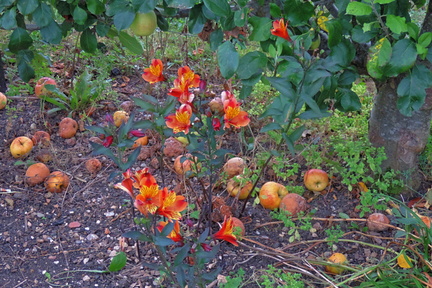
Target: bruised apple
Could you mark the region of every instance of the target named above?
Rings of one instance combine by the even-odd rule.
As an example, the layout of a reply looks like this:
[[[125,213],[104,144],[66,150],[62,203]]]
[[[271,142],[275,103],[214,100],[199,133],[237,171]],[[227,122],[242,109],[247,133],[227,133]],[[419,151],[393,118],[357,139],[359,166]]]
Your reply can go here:
[[[250,193],[253,186],[253,183],[250,181],[245,181],[245,179],[239,175],[236,176],[228,180],[227,185],[227,190],[230,196],[234,197],[238,197],[238,199],[243,200],[247,198]]]
[[[33,143],[35,146],[38,145],[45,146],[43,147],[48,147],[50,143],[50,134],[44,131],[39,131],[35,132],[32,138]]]
[[[281,200],[281,198],[288,194],[288,190],[286,189],[284,185],[271,181],[269,181],[264,184],[261,188],[259,193],[259,197],[260,203],[264,208],[273,210],[279,208]]]
[[[6,107],[7,102],[7,98],[6,95],[0,92],[0,110]]]
[[[22,136],[15,138],[12,142],[10,146],[10,151],[13,157],[16,158],[20,158],[24,157],[30,153],[33,147],[33,141],[29,138],[25,136]]]
[[[367,219],[367,225],[370,231],[379,232],[387,230],[389,227],[385,224],[389,224],[390,222],[389,218],[383,214],[378,212],[376,213],[372,213]]]
[[[140,36],[148,36],[152,34],[155,30],[157,26],[157,17],[154,11],[150,11],[152,12],[144,13],[137,13],[131,25],[130,24],[130,28],[135,35]]]
[[[324,171],[320,169],[310,169],[305,173],[304,180],[305,187],[309,190],[313,191],[314,192],[319,192],[325,189],[329,183],[329,179],[328,174]]]
[[[68,175],[61,171],[54,171],[46,178],[45,183],[45,187],[48,192],[55,193],[60,193],[64,191],[69,185],[70,181]]]
[[[61,122],[59,124],[59,136],[65,139],[68,139],[74,137],[77,132],[78,128],[78,124],[74,119],[67,117],[65,118],[63,118]]]
[[[235,157],[228,160],[223,167],[223,170],[226,174],[228,178],[231,178],[237,175],[242,174],[246,166],[246,165],[245,161],[241,158],[239,157]]]
[[[235,233],[237,232],[240,236],[244,236],[245,234],[245,227],[242,221],[239,219],[235,217],[232,217],[233,225],[234,227],[233,232]]]
[[[347,264],[347,259],[345,255],[341,253],[333,253],[328,259],[329,262],[336,264],[343,264],[341,265]],[[327,265],[329,266],[325,266],[325,270],[330,273],[333,274],[341,274],[344,272],[344,268],[340,267],[333,266]]]
[[[90,158],[92,159],[88,159],[85,163],[85,167],[89,173],[94,174],[100,171],[102,167],[102,165],[100,161],[96,158]]]
[[[289,213],[289,215],[294,216],[296,216],[299,212],[307,210],[308,206],[306,199],[300,195],[295,193],[289,193],[283,197],[280,203],[279,207],[281,211],[285,211]]]
[[[54,79],[47,77],[42,77],[42,78],[38,80],[35,86],[35,95],[40,98],[42,96],[46,95],[50,95],[52,92],[48,90],[46,90],[48,89],[44,86],[48,84],[56,86],[57,85]]]
[[[127,122],[129,118],[129,114],[127,112],[119,110],[119,111],[114,112],[113,116],[114,124],[116,127],[120,127],[121,125],[122,124]]]
[[[50,175],[50,171],[48,167],[43,163],[36,163],[31,165],[27,168],[25,176],[26,182],[28,185],[33,186],[41,183]]]
[[[193,157],[190,153],[185,155],[181,155],[177,156],[174,162],[174,168],[175,172],[179,175],[184,175],[188,172],[190,171],[195,173],[197,169],[196,165],[193,160],[192,161]]]

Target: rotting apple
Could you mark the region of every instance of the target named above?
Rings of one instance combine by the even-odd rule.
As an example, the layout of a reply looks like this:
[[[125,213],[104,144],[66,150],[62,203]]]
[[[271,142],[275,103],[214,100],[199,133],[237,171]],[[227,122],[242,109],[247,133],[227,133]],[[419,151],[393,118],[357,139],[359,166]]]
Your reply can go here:
[[[271,181],[267,181],[261,188],[259,193],[259,197],[260,203],[264,208],[273,210],[279,208],[281,200],[284,196],[288,194],[288,191],[285,186],[276,182]]]
[[[59,124],[59,136],[65,139],[69,139],[73,137],[74,137],[77,132],[78,128],[78,124],[74,119],[67,117],[66,117],[62,119],[62,120]]]
[[[113,116],[114,124],[116,127],[120,127],[121,125],[122,124],[127,122],[129,118],[129,114],[126,112],[121,110],[117,110],[119,111],[114,112]]]
[[[70,182],[69,176],[65,173],[61,171],[54,171],[46,178],[45,183],[45,187],[48,192],[55,193],[60,193],[64,191],[69,186]]]
[[[45,86],[47,84],[56,86],[57,85],[55,80],[49,77],[41,77],[37,82],[35,86],[35,95],[40,98],[45,95],[50,95],[52,92],[48,90]]]
[[[26,156],[32,151],[33,145],[33,141],[29,138],[25,136],[21,136],[16,138],[15,138],[10,145],[10,151],[13,157],[16,158],[21,158]]]
[[[5,108],[7,103],[7,99],[6,95],[0,92],[0,110]]]
[[[390,222],[389,218],[385,215],[381,213],[377,212],[378,213],[372,213],[367,219],[367,225],[370,231],[379,232],[387,230],[389,227],[385,224],[389,224]]]
[[[237,175],[239,175],[243,173],[246,166],[246,164],[244,160],[242,158],[238,157],[233,157],[226,162],[223,167],[223,171],[224,171],[228,178],[228,179],[233,177]]]
[[[324,171],[320,169],[310,169],[305,173],[304,178],[304,183],[306,188],[314,192],[320,192],[322,191],[328,186],[329,182],[329,178],[327,172]]]
[[[196,165],[193,160],[193,156],[191,154],[187,154],[185,155],[181,155],[177,156],[174,162],[174,168],[175,172],[179,175],[187,175],[188,171],[193,172],[189,175],[192,176],[197,170],[197,169]],[[199,162],[197,165],[199,166]]]
[[[283,197],[280,203],[279,207],[281,211],[285,211],[289,213],[290,216],[296,216],[299,212],[307,210],[308,206],[306,199],[300,195],[295,193],[289,193]]]
[[[237,232],[240,236],[244,236],[245,234],[245,227],[243,222],[239,219],[235,217],[232,217],[233,225],[234,227],[233,232],[235,233]]]
[[[345,255],[341,253],[333,253],[327,260],[335,264],[341,264],[343,265],[348,263],[347,259]],[[325,270],[330,273],[335,274],[341,274],[346,270],[342,267],[338,267],[329,265],[327,266],[325,266]]]
[[[228,180],[227,184],[227,188],[226,188],[230,196],[234,197],[238,197],[239,200],[243,200],[247,198],[250,193],[253,186],[253,184],[251,181],[247,181],[240,175],[238,175]]]
[[[89,173],[90,172],[91,174],[95,174],[100,171],[102,167],[102,163],[96,158],[90,158],[92,159],[88,159],[85,163],[85,167]]]
[[[43,146],[44,147],[48,147],[50,144],[50,134],[45,131],[39,131],[35,132],[32,138],[32,139],[34,146],[39,145]]]
[[[31,186],[33,186],[41,183],[45,181],[46,178],[50,175],[50,171],[48,167],[43,163],[36,163],[29,166],[26,171],[25,176],[26,183]]]
[[[130,24],[130,28],[135,35],[140,36],[148,36],[152,34],[155,30],[157,26],[157,17],[154,11],[150,11],[152,12],[144,13],[137,13],[131,25]]]

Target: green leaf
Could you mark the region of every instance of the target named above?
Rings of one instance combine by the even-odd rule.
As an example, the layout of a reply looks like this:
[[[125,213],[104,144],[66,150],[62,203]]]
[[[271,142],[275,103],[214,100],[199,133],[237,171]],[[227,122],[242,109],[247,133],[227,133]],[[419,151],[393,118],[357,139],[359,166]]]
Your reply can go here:
[[[261,17],[255,16],[248,19],[253,29],[252,32],[249,37],[249,40],[254,41],[265,41],[270,38],[271,33],[270,31],[272,27],[272,20],[266,17]]]
[[[346,10],[346,14],[357,16],[366,16],[372,13],[372,7],[369,5],[361,2],[357,2],[355,1],[349,3]]]
[[[33,43],[33,41],[31,37],[28,32],[24,29],[20,27],[17,27],[12,33],[10,36],[8,47],[11,52],[16,53],[21,50],[24,50],[30,47]]]
[[[151,242],[151,239],[147,236],[141,232],[137,231],[129,231],[127,232],[122,234],[122,237],[128,238],[145,242]]]
[[[34,12],[35,10],[39,5],[39,1],[37,0],[18,0],[17,2],[17,6],[20,12],[24,15],[28,15]]]
[[[136,37],[131,36],[127,33],[124,31],[120,31],[119,34],[119,39],[123,46],[133,53],[138,54],[140,55],[144,53],[143,47]]]
[[[218,28],[210,34],[210,47],[212,51],[216,51],[219,47],[223,41],[224,34],[223,33],[222,29]]]
[[[293,88],[291,83],[285,78],[277,77],[268,77],[267,79],[273,87],[277,89],[285,98],[293,99],[296,95],[296,93]]]
[[[202,11],[202,5],[195,5],[190,11],[189,17],[188,26],[189,31],[193,34],[197,34],[201,32],[207,20],[204,15]]]
[[[17,8],[13,7],[4,12],[4,13],[0,19],[1,21],[2,27],[7,30],[12,30],[12,29],[17,27],[16,14],[16,9]]]
[[[164,236],[157,236],[155,237],[154,238],[154,244],[158,246],[163,246],[161,247],[172,245],[176,243],[171,239]]]
[[[260,131],[260,133],[263,133],[274,130],[281,130],[282,128],[283,127],[279,124],[274,122],[272,122],[268,124],[263,127]]]
[[[255,52],[250,52],[245,55],[241,57],[238,65],[237,74],[240,79],[248,79],[257,73],[260,73],[267,63],[267,58],[264,53],[257,51],[253,51]]]
[[[132,3],[135,9],[134,10],[140,13],[147,13],[153,11],[154,11],[155,8],[157,3],[157,0],[149,0],[145,1],[139,0],[133,0]]]
[[[98,0],[87,0],[87,9],[93,14],[98,15],[105,11],[105,7],[103,3]]]
[[[50,6],[49,6],[45,3],[41,3],[41,5],[36,9],[32,15],[34,20],[39,27],[44,27],[48,25],[54,20],[53,18],[53,14]]]
[[[426,48],[427,47],[429,46],[432,41],[432,32],[424,32],[418,39],[418,44]]]
[[[410,69],[414,64],[417,58],[417,52],[415,44],[411,40],[407,39],[401,39],[395,43],[392,49],[392,55],[390,60],[386,67],[383,70],[385,76],[392,77],[396,76]]]
[[[231,13],[231,8],[227,1],[222,0],[203,0],[205,6],[216,15],[224,17],[228,17]]]
[[[309,19],[314,15],[314,7],[311,2],[307,1],[295,0],[287,0],[284,4],[284,11],[289,21],[290,26],[296,26],[308,24]]]
[[[387,15],[386,20],[386,25],[392,32],[396,34],[400,34],[403,32],[407,32],[408,30],[406,22],[406,19],[403,17],[392,15]]]
[[[62,31],[59,25],[53,19],[50,24],[40,29],[41,34],[43,39],[49,43],[54,44],[58,44],[61,42],[62,38]]]
[[[415,23],[409,22],[407,24],[407,28],[409,36],[415,40],[417,40],[419,32],[420,32],[419,25],[418,27]]]
[[[97,39],[95,34],[88,28],[86,30],[85,29],[81,35],[80,40],[80,42],[81,48],[85,51],[89,53],[93,53],[96,51],[97,47]]]
[[[227,79],[231,78],[233,76],[237,69],[240,61],[240,57],[233,44],[229,41],[225,41],[224,43],[220,45],[217,51],[217,55],[218,63],[222,76]]]
[[[378,79],[383,78],[383,68],[390,60],[392,53],[391,45],[387,38],[381,38],[376,44],[369,49],[369,60],[366,65],[367,66],[367,70],[371,77]]]
[[[340,88],[337,93],[336,96],[337,100],[336,107],[340,110],[344,112],[353,111],[357,111],[361,109],[361,103],[359,98],[357,94],[351,90],[349,89],[344,88]]]
[[[117,255],[112,258],[114,259],[112,259],[108,269],[110,272],[114,272],[119,271],[123,268],[125,267],[127,261],[127,257],[125,253],[122,251],[118,253],[117,254]]]
[[[174,259],[174,267],[181,265],[184,259],[188,256],[191,246],[191,245],[189,242],[182,247],[181,248]]]
[[[374,3],[383,5],[384,4],[388,4],[393,2],[397,0],[374,0]]]
[[[127,9],[129,10],[122,11],[114,15],[113,19],[114,25],[118,31],[128,28],[130,26],[134,20],[136,13],[131,9]]]
[[[342,36],[342,26],[341,22],[337,19],[333,19],[324,23],[329,31],[328,44],[330,48],[336,45],[341,42]]]
[[[85,10],[78,6],[77,5],[72,13],[73,18],[76,23],[80,25],[84,25],[87,19],[87,13]]]
[[[19,75],[20,77],[23,81],[28,82],[33,78],[35,77],[35,73],[34,70],[30,64],[34,56],[33,52],[30,50],[19,50],[17,54],[17,62]]]
[[[249,9],[245,7],[246,8],[240,9],[242,10],[235,11],[234,16],[234,22],[236,26],[241,27],[245,26],[245,25],[247,22],[248,18],[247,14],[249,10]]]

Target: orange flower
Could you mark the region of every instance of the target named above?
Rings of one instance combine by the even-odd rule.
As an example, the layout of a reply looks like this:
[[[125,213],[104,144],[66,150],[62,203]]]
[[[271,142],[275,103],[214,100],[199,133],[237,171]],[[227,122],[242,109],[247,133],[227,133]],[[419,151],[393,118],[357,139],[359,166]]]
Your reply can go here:
[[[165,81],[165,78],[162,73],[163,71],[163,64],[161,60],[159,59],[153,59],[149,68],[145,68],[143,73],[142,76],[143,79],[151,84],[162,81]]]
[[[241,111],[240,105],[234,97],[224,101],[224,108],[225,116],[224,114],[225,127],[223,128],[229,128],[231,125],[237,128],[243,127],[248,125],[250,121],[249,116],[248,118],[248,113],[244,111]]]
[[[180,212],[186,209],[188,204],[185,200],[185,196],[177,195],[174,191],[170,191],[165,187],[164,189],[159,191],[159,200],[160,206],[156,212],[159,215],[161,215],[173,220],[180,220],[181,216]]]
[[[225,215],[224,221],[220,230],[213,235],[214,240],[215,239],[224,240],[236,246],[238,246],[237,239],[235,235],[233,233],[234,224],[231,215],[228,219]]]
[[[200,77],[199,75],[194,73],[188,66],[183,66],[185,67],[180,67],[178,70],[178,79],[181,79],[182,82],[184,82],[188,83],[188,88],[195,87],[199,87],[200,81]]]
[[[135,196],[133,192],[133,185],[134,183],[132,179],[130,178],[126,178],[120,183],[115,184],[114,187],[115,188],[121,189],[125,191],[134,199],[135,199]]]
[[[147,186],[157,185],[157,182],[154,176],[149,172],[148,168],[143,168],[145,169],[138,170],[133,177],[137,183],[137,184],[138,187],[145,186],[149,187]]]
[[[174,88],[170,89],[170,92],[167,94],[178,98],[179,102],[183,104],[188,104],[192,102],[194,97],[194,94],[190,93],[189,90],[189,83],[185,82],[178,78],[174,80]]]
[[[124,180],[120,183],[115,184],[114,187],[126,191],[134,200],[135,198],[135,194],[134,196],[133,189],[134,187],[138,189],[140,189],[140,185],[144,185],[148,186],[153,185],[157,185],[156,179],[148,172],[148,168],[144,168],[135,172],[135,174],[133,174],[129,168],[126,172],[122,173]]]
[[[273,21],[273,29],[271,29],[271,34],[285,39],[289,41],[291,41],[291,39],[288,33],[287,25],[285,25],[284,19],[279,19],[281,20],[277,20]],[[287,23],[288,25],[288,22]]]
[[[160,205],[158,184],[154,185],[146,186],[145,185],[141,186],[140,189],[140,194],[136,196],[134,205],[140,212],[146,216],[149,214],[147,213],[155,214],[156,211]]]
[[[192,109],[190,105],[186,104],[182,104],[177,110],[175,114],[168,115],[165,119],[166,121],[166,125],[170,128],[172,128],[174,133],[183,132],[187,134],[191,125],[190,119],[192,115]]]
[[[183,240],[183,238],[180,233],[180,225],[178,221],[175,221],[173,230],[166,236],[176,242],[182,242]],[[160,221],[156,227],[160,233],[163,229],[168,223],[168,221]]]

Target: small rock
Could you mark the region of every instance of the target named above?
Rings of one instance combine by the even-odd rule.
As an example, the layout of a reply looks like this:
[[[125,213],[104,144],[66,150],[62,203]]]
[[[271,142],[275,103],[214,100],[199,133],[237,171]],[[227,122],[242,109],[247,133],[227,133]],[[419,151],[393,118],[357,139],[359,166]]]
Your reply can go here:
[[[81,223],[76,221],[69,223],[69,228],[74,229],[72,228],[77,228],[81,226]]]
[[[91,234],[87,235],[86,239],[89,241],[91,241],[99,239],[99,237],[95,234]]]
[[[89,281],[90,279],[91,278],[87,275],[86,274],[83,278],[83,281]]]
[[[112,211],[108,211],[110,212],[106,212],[103,214],[107,217],[111,217],[115,215],[116,214]]]

